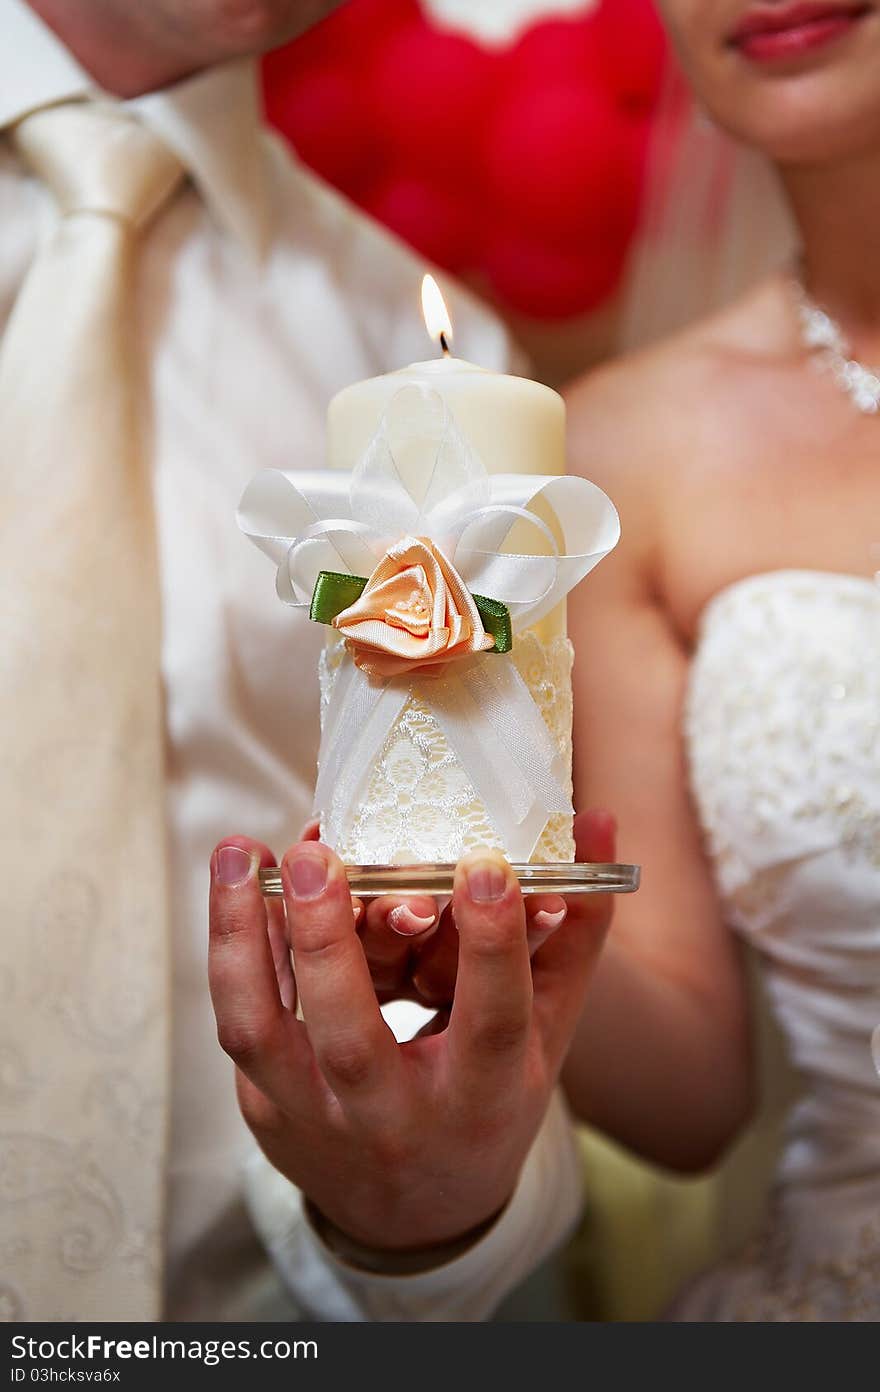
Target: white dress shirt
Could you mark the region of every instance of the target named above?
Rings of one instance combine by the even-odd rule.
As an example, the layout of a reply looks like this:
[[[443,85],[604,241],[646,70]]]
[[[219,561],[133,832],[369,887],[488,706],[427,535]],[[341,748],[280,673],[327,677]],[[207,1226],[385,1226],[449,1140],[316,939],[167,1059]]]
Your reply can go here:
[[[401,1279],[367,1277],[342,1269],[303,1223],[297,1192],[262,1162],[252,1160],[247,1183],[257,1226],[296,1301],[279,1294],[242,1203],[242,1170],[254,1150],[235,1103],[231,1066],[217,1045],[206,975],[206,891],[209,854],[220,837],[238,831],[266,841],[279,853],[296,838],[310,810],[318,739],[317,660],[321,630],[277,602],[268,563],[236,530],[234,511],[243,487],[258,468],[314,466],[322,461],[325,410],[338,388],[425,356],[426,342],[419,312],[420,260],[295,163],[284,146],[261,125],[254,67],[240,62],[128,103],[178,153],[192,180],[148,231],[138,263],[137,328],[142,355],[144,432],[153,471],[162,575],[168,763],[168,829],[173,899],[173,1071],[166,1287],[169,1318],[280,1318],[303,1309],[334,1318],[481,1318],[567,1227],[576,1209],[577,1179],[566,1128],[553,1108],[549,1160],[532,1158],[526,1172],[546,1195],[521,1193],[485,1241],[467,1253],[457,1282],[467,1313],[443,1289],[451,1271]],[[34,107],[96,92],[95,84],[21,0],[0,0],[0,131]],[[39,239],[57,216],[50,196],[19,164],[0,134],[0,335]],[[462,355],[496,369],[508,361],[507,338],[498,323],[463,292],[450,296]]]

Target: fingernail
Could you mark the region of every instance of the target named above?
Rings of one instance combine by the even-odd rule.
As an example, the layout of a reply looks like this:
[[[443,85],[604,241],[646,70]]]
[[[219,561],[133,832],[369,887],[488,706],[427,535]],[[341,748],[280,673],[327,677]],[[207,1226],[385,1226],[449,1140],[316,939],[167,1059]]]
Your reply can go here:
[[[294,895],[298,898],[311,899],[318,897],[326,887],[327,877],[327,864],[322,857],[310,854],[304,854],[290,858],[290,879]]]
[[[216,880],[222,886],[231,888],[240,886],[246,882],[250,875],[252,867],[252,857],[250,853],[242,848],[234,845],[228,845],[220,848],[216,855]]]
[[[387,921],[392,930],[401,935],[412,936],[423,933],[433,926],[436,921],[436,915],[432,914],[426,918],[415,914],[408,905],[399,905],[389,912]]]
[[[352,907],[353,911],[353,917],[356,925],[359,921],[363,912],[363,905],[360,903],[353,903]]]
[[[566,916],[567,910],[563,908],[558,911],[554,912],[543,910],[536,913],[533,920],[534,925],[544,931],[551,933],[560,927]]]
[[[503,870],[495,861],[488,860],[478,861],[469,866],[466,873],[467,886],[472,901],[480,903],[497,901],[503,897],[506,887],[506,876]]]

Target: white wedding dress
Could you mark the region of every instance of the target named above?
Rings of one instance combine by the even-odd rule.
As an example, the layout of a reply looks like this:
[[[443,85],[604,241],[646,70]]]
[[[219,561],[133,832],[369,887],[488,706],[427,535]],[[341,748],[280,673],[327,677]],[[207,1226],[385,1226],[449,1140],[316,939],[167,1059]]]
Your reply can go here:
[[[859,577],[812,571],[781,571],[753,576],[720,592],[704,610],[688,696],[685,731],[693,789],[728,924],[757,948],[771,1004],[804,1088],[788,1119],[785,1142],[764,1233],[741,1258],[699,1280],[678,1303],[672,1317],[689,1320],[880,1320],[880,1082],[872,1064],[870,1039],[880,1019],[880,585]]]

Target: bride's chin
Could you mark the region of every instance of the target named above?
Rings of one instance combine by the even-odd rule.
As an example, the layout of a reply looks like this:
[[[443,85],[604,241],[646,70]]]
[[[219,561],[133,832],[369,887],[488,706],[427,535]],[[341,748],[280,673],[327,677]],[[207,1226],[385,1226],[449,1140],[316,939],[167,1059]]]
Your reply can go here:
[[[880,0],[876,0],[858,23],[851,36],[782,63],[749,62],[728,43],[719,43],[718,36],[688,48],[684,43],[682,56],[700,101],[724,130],[778,162],[805,164],[848,159],[880,148]],[[681,0],[695,5],[699,0]]]
[[[775,163],[781,167],[826,167],[873,159],[880,162],[880,120],[867,130],[863,124],[841,121],[799,125],[787,131],[782,127],[778,127],[767,142],[761,142],[759,147]]]
[[[837,80],[829,81],[827,75],[814,74],[810,81],[793,82],[787,87],[755,92],[734,107],[729,120],[719,111],[716,118],[734,137],[764,154],[773,162],[783,165],[818,165],[876,156],[880,161],[880,84],[875,77],[860,91],[852,86],[848,89]]]

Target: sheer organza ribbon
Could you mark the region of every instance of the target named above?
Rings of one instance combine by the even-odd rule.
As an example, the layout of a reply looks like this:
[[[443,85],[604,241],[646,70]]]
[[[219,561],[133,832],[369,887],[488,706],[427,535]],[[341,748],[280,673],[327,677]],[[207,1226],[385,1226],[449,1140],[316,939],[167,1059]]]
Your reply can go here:
[[[391,545],[404,536],[428,537],[449,558],[469,589],[508,607],[514,635],[549,614],[617,543],[620,523],[612,503],[598,487],[579,477],[487,473],[437,393],[407,386],[393,398],[370,444],[353,471],[263,471],[247,486],[238,509],[238,525],[277,566],[276,590],[284,603],[308,612],[320,572],[368,576]],[[368,676],[345,654],[332,689],[322,731],[315,805],[326,841],[336,845],[388,737],[411,696],[425,701],[485,806],[507,853],[515,860],[528,860],[551,814],[572,812],[567,761],[556,749],[530,692],[509,654],[471,656],[445,666],[438,676],[416,671],[382,681]],[[400,441],[410,467],[414,456],[410,421],[417,421],[418,479],[405,477],[394,456]]]

